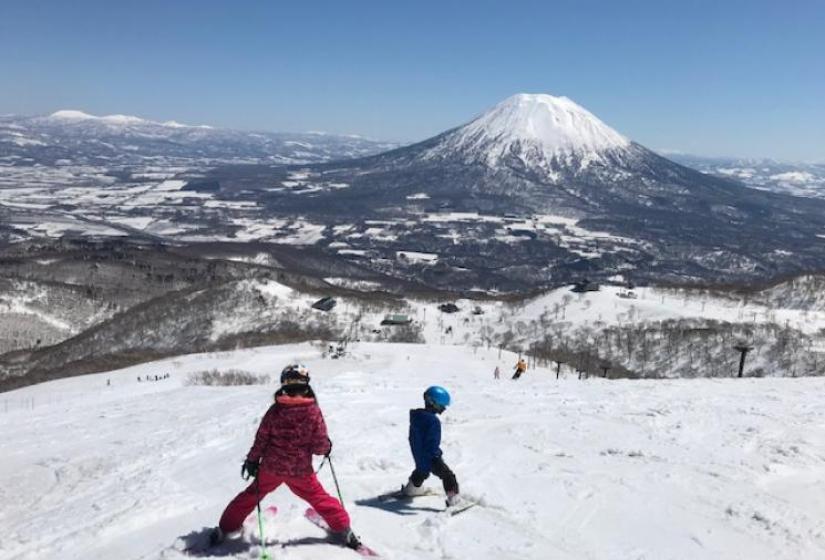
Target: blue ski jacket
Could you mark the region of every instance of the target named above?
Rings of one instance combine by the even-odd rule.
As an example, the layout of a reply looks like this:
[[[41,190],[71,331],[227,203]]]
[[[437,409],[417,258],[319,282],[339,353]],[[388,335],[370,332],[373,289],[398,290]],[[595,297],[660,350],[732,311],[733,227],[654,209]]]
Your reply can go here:
[[[442,456],[442,452],[440,448],[441,436],[441,423],[437,416],[434,412],[424,409],[412,409],[410,413],[409,443],[417,470],[429,473],[432,467],[432,461]]]

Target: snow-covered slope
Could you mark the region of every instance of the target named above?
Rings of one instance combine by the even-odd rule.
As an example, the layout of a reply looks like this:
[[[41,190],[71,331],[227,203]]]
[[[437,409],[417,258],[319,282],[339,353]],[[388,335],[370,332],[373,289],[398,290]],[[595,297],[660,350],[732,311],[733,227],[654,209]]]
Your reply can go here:
[[[591,113],[566,97],[556,97],[544,94],[517,94],[501,102],[470,123],[446,134],[440,143],[431,150],[428,155],[446,157],[452,154],[461,154],[493,166],[498,164],[504,157],[515,156],[527,161],[535,159],[537,163],[546,163],[571,157],[587,160],[598,158],[604,152],[625,149],[631,144],[626,138],[606,125]]]
[[[51,114],[48,118],[67,121],[77,121],[95,119],[100,118],[93,115],[77,110],[70,110],[58,110]]]
[[[738,374],[739,355],[732,347],[741,341],[753,346],[744,375],[785,377],[822,374],[825,361],[825,279],[817,276],[803,277],[754,293],[645,287],[632,290],[616,285],[603,285],[599,291],[573,294],[568,286],[518,301],[454,299],[458,312],[441,313],[435,300],[410,297],[403,299],[377,297],[368,293],[381,287],[367,281],[362,294],[338,292],[319,281],[309,293],[294,283],[292,288],[255,271],[253,262],[266,263],[270,258],[261,253],[237,267],[232,261],[207,261],[224,264],[212,270],[222,282],[191,284],[200,274],[167,285],[168,293],[159,286],[137,280],[147,291],[125,295],[107,284],[131,276],[131,266],[98,267],[100,290],[84,299],[85,290],[46,283],[0,281],[0,351],[21,350],[20,354],[0,356],[0,389],[113,367],[109,360],[117,356],[133,361],[194,351],[316,339],[435,343],[479,347],[500,347],[524,351],[547,360],[561,360],[578,366],[588,375],[602,375],[602,364],[611,365],[611,377],[729,377]],[[386,314],[406,314],[413,323],[406,329],[380,326]],[[169,260],[136,260],[137,267],[154,266],[160,279],[169,276]],[[311,308],[322,294],[333,294],[339,304],[328,313]],[[53,263],[39,274],[60,278],[60,267]],[[210,265],[186,260],[189,270]],[[114,315],[115,303],[132,309]],[[340,284],[344,278],[326,277],[328,284]],[[342,283],[356,289],[357,281]]]
[[[135,116],[118,114],[101,116],[96,116],[77,110],[60,110],[53,113],[44,119],[47,122],[61,122],[65,123],[82,122],[89,122],[89,121],[115,125],[127,126],[132,125],[142,125],[175,126],[170,124],[150,121]],[[178,123],[174,123],[178,126],[185,126]]]
[[[334,463],[354,528],[368,544],[390,559],[559,559],[563,560],[678,559],[816,560],[825,557],[825,465],[820,453],[825,439],[825,379],[774,379],[612,382],[595,379],[579,382],[564,368],[559,382],[550,370],[532,367],[519,383],[507,379],[515,354],[432,345],[359,344],[342,360],[323,360],[311,345],[272,347],[228,353],[185,356],[120,371],[57,381],[5,394],[0,429],[5,454],[0,465],[0,528],[0,557],[11,560],[182,559],[181,547],[216,522],[224,506],[243,486],[238,470],[275,386],[219,387],[185,386],[189,372],[232,368],[273,375],[289,360],[300,359],[309,365],[334,443]],[[451,519],[440,514],[441,497],[425,498],[410,504],[377,504],[372,498],[403,483],[413,464],[407,446],[407,409],[418,405],[423,388],[436,382],[450,388],[455,403],[443,418],[445,458],[458,475],[463,492],[483,505]],[[278,560],[355,558],[354,553],[321,542],[321,532],[301,518],[305,505],[281,488],[263,502],[280,510],[264,527],[268,548]],[[262,553],[257,529],[252,522],[242,543],[215,551],[215,557],[253,559]],[[324,486],[335,492],[329,469],[319,473]],[[137,378],[169,373],[170,379],[138,383]],[[505,372],[501,382],[491,378],[496,364]]]

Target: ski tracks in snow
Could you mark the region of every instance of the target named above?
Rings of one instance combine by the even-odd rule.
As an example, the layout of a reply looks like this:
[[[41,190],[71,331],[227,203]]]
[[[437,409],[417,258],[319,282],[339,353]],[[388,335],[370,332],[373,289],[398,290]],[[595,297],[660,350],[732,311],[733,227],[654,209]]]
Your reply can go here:
[[[494,365],[515,362],[515,356],[491,351],[429,345],[358,344],[351,359],[323,360],[309,344],[180,357],[111,373],[73,378],[20,390],[20,396],[61,393],[61,401],[32,410],[13,411],[0,417],[0,436],[6,452],[0,466],[1,527],[0,558],[69,560],[181,558],[175,540],[215,525],[225,504],[245,486],[238,473],[259,421],[270,404],[274,387],[188,387],[181,382],[189,371],[237,367],[264,374],[297,358],[309,365],[334,445],[333,458],[353,527],[366,543],[387,559],[569,559],[585,560],[746,558],[750,560],[819,560],[825,551],[825,379],[776,379],[645,381],[555,380],[554,371],[533,367],[518,381],[490,379]],[[452,518],[442,514],[443,497],[427,497],[399,509],[369,507],[363,503],[402,484],[414,466],[407,444],[408,409],[420,406],[422,390],[432,383],[449,387],[455,402],[442,418],[444,459],[456,473],[464,493],[482,504]],[[265,499],[279,508],[277,517],[266,522],[265,535],[277,560],[353,559],[353,552],[326,543],[321,532],[302,518],[305,505],[281,488]],[[226,551],[225,558],[258,559],[261,552],[257,527],[250,528],[238,551]],[[136,383],[135,376],[167,370],[174,373],[167,385]],[[318,474],[328,491],[335,492],[328,468]],[[440,489],[440,480],[429,478],[427,485]],[[108,377],[113,386],[101,393]]]

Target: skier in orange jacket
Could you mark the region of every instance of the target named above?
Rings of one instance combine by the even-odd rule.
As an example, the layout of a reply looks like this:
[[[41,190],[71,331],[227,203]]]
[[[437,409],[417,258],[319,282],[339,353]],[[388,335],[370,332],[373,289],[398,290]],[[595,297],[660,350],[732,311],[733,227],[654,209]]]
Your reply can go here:
[[[514,380],[519,379],[522,374],[527,370],[527,363],[523,358],[519,358],[519,359],[515,367],[515,372],[512,378]]]

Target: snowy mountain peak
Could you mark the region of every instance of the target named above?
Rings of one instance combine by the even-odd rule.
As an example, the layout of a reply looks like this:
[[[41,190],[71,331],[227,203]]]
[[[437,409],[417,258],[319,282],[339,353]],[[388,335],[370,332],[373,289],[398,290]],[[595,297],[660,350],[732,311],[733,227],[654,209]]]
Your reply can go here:
[[[50,118],[64,120],[72,120],[76,121],[93,119],[98,118],[94,116],[81,111],[75,110],[60,110],[49,115]]]
[[[151,121],[147,121],[138,117],[127,115],[116,114],[114,115],[110,115],[99,117],[99,121],[100,120],[109,124],[122,125],[131,125],[148,123]]]
[[[49,119],[67,122],[88,122],[92,121],[112,125],[127,125],[156,124],[152,122],[135,116],[118,114],[102,116],[96,116],[77,110],[60,110],[49,115]]]
[[[146,126],[163,127],[173,129],[212,129],[213,127],[206,125],[190,125],[171,120],[160,122],[144,119],[136,116],[119,114],[100,116],[90,114],[77,110],[59,110],[44,118],[47,121],[55,121],[69,124],[80,123],[89,124],[93,125],[98,124],[110,125],[110,127],[125,126]]]
[[[526,161],[539,157],[547,162],[573,155],[590,159],[602,152],[625,148],[630,144],[629,140],[605,124],[590,112],[566,97],[557,97],[545,94],[516,94],[506,99],[466,125],[453,131],[446,136],[445,142],[435,150],[447,149],[472,154],[490,164],[495,164],[504,156],[516,156]]]
[[[77,110],[59,110],[48,116],[46,120],[57,121],[70,124],[74,123],[95,124],[100,124],[109,125],[114,127],[121,126],[160,126],[170,128],[212,128],[205,126],[193,126],[184,124],[174,121],[158,122],[141,118],[136,116],[119,114],[100,116],[93,115]]]

